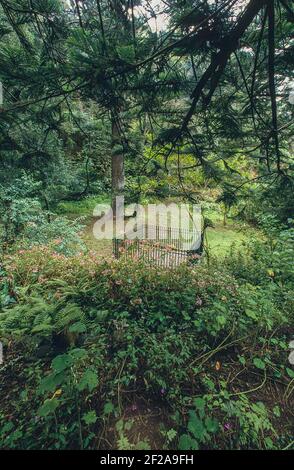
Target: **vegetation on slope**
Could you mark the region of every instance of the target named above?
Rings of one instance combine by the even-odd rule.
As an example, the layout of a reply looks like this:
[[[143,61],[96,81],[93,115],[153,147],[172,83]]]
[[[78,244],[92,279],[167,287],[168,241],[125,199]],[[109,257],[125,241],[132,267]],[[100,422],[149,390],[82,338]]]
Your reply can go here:
[[[100,261],[94,253],[65,257],[44,246],[22,251],[6,258],[2,273],[2,312],[0,318],[0,329],[4,344],[4,363],[1,370],[2,401],[1,406],[1,446],[5,448],[172,448],[186,449],[209,448],[281,448],[293,446],[293,370],[288,362],[288,345],[293,329],[293,231],[288,229],[270,242],[256,241],[247,247],[246,253],[231,252],[228,257],[172,270],[146,266],[138,261]]]

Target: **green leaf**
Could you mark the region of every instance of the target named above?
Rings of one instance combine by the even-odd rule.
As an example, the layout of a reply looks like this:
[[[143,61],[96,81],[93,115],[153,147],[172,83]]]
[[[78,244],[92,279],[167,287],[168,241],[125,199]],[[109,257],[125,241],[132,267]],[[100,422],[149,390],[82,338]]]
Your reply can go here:
[[[274,449],[274,445],[272,439],[269,437],[265,437],[264,442],[267,450],[268,449],[272,449],[270,450]]]
[[[190,411],[189,414],[190,414],[190,418],[188,424],[188,429],[193,435],[196,439],[203,440],[205,433],[205,428],[203,423],[202,420],[197,417],[194,411]]]
[[[103,413],[106,415],[107,415],[113,412],[114,410],[114,406],[111,402],[107,402],[104,407]]]
[[[254,358],[253,360],[253,364],[259,369],[264,370],[266,367],[266,365],[264,361],[259,358]]]
[[[87,369],[83,374],[77,386],[78,390],[82,391],[86,389],[87,387],[89,391],[91,391],[95,389],[98,384],[98,379],[96,373],[91,369]]]
[[[219,428],[219,424],[218,421],[213,418],[209,417],[208,416],[205,420],[205,424],[207,431],[211,433],[215,433],[217,432]]]
[[[54,329],[53,328],[51,324],[42,323],[44,324],[41,324],[37,325],[31,329],[32,333],[46,332],[50,332]]]
[[[204,408],[205,410],[205,400],[203,398],[199,397],[195,399],[193,403],[194,403],[194,405],[198,411],[200,418],[204,418],[205,413]]]
[[[3,435],[10,432],[13,428],[14,427],[12,422],[10,421],[6,423],[5,423],[1,430],[2,435]]]
[[[205,400],[203,398],[199,397],[195,399],[193,403],[194,403],[194,406],[198,409],[196,410],[203,411],[204,411],[205,404]]]
[[[85,414],[84,414],[82,418],[84,422],[88,425],[90,424],[94,424],[97,420],[98,419],[95,411],[94,410],[89,412]]]
[[[55,374],[56,373],[51,374],[43,379],[40,384],[38,391],[40,393],[51,392],[55,391],[58,386],[63,383],[65,378],[66,378],[65,374],[62,371],[61,373]]]
[[[134,47],[131,45],[122,45],[116,47],[117,52],[120,58],[121,59],[126,62],[128,63],[132,63],[134,60],[135,56]]]
[[[245,314],[250,318],[254,320],[257,320],[258,318],[258,316],[253,310],[249,309],[245,309]]]
[[[287,367],[286,366],[286,371],[289,377],[292,379],[294,378],[294,371],[291,369]]]
[[[131,430],[131,429],[133,425],[133,420],[129,420],[125,422],[124,425],[124,429],[127,431]]]
[[[246,360],[244,356],[240,356],[239,354],[238,358],[240,363],[244,366],[246,364]]]
[[[127,437],[128,436],[121,435],[117,442],[118,451],[119,450],[130,450],[132,448],[132,444],[129,441]]]
[[[205,381],[204,382],[207,387],[210,391],[214,391],[215,390],[215,386],[214,382],[210,379],[209,378],[205,378]]]
[[[85,324],[81,322],[77,322],[73,324],[69,327],[69,332],[82,333],[86,331],[86,329],[87,329]]]
[[[216,319],[218,320],[216,321],[220,324],[218,325],[224,326],[226,324],[226,320],[227,321],[225,316],[223,315],[218,315]]]
[[[117,420],[115,427],[116,429],[119,433],[123,431],[124,427],[124,422],[121,418],[118,422]]]
[[[85,349],[79,348],[75,348],[70,351],[70,355],[72,358],[72,359],[76,361],[76,360],[85,359],[88,355],[87,351]]]
[[[45,401],[38,410],[37,413],[40,417],[44,417],[51,413],[55,411],[55,410],[59,405],[59,401],[55,398],[51,398],[53,399],[49,399],[45,400]]]
[[[56,372],[60,372],[63,371],[68,368],[73,364],[73,359],[67,354],[63,354],[54,358],[52,362],[52,367]]]
[[[179,443],[178,448],[179,446],[179,450],[198,450],[199,448],[197,441],[189,436],[188,434],[184,434],[180,436]]]
[[[136,444],[135,449],[136,450],[150,450],[151,448],[149,443],[145,441],[140,441]]]
[[[167,431],[166,436],[167,441],[170,442],[174,440],[177,435],[177,431],[175,429],[171,428],[171,429]]]

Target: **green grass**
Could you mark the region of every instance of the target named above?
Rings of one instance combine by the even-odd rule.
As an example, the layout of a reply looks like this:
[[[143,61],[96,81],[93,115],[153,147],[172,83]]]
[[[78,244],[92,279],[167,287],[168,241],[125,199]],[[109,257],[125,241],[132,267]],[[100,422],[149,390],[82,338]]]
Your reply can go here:
[[[206,233],[206,237],[208,249],[211,254],[219,256],[227,255],[234,244],[237,248],[241,248],[244,243],[249,240],[249,233],[245,232],[241,232],[240,229],[218,225],[213,228],[208,228]]]
[[[260,238],[260,232],[247,224],[239,222],[231,218],[227,218],[226,225],[224,225],[223,214],[221,208],[216,206],[216,208],[207,210],[205,211],[205,215],[212,223],[214,227],[209,227],[206,232],[206,244],[210,254],[214,256],[225,256],[229,254],[233,246],[241,250],[245,243],[249,241],[253,237]]]
[[[64,201],[59,203],[56,209],[56,212],[61,215],[65,215],[70,217],[75,216],[81,216],[92,217],[94,208],[97,204],[108,203],[110,202],[109,197],[103,194],[101,195],[94,195],[88,196],[80,200],[74,201]]]

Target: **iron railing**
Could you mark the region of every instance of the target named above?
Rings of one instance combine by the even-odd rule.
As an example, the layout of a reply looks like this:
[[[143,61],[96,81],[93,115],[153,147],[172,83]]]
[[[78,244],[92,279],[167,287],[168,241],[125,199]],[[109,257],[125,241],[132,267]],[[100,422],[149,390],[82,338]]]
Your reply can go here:
[[[123,239],[114,238],[113,243],[113,251],[116,258],[130,258],[143,260],[151,264],[164,267],[174,267],[179,265],[184,262],[197,261],[201,256],[203,246],[202,241],[202,233],[195,230],[160,226],[143,225],[138,228],[137,233],[129,238],[127,233]]]

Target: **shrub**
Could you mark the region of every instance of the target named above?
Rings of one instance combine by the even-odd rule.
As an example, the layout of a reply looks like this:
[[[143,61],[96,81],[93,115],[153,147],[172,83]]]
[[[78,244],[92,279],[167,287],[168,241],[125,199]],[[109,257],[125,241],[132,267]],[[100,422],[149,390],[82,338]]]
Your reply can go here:
[[[131,403],[143,397],[150,407],[155,401],[172,416],[178,415],[173,428],[166,431],[166,446],[228,448],[273,448],[278,444],[287,445],[288,435],[286,429],[279,437],[275,432],[275,416],[271,409],[259,404],[268,398],[263,386],[268,380],[286,383],[285,393],[291,393],[292,370],[287,366],[287,332],[291,324],[289,304],[282,301],[289,293],[288,279],[277,281],[264,270],[263,255],[261,250],[259,285],[250,282],[254,256],[258,254],[252,249],[252,258],[237,267],[235,254],[223,264],[215,263],[180,267],[172,270],[146,266],[143,262],[119,260],[100,261],[94,251],[83,255],[66,256],[55,252],[49,247],[37,246],[5,257],[5,279],[9,279],[9,288],[15,303],[4,303],[0,315],[0,333],[4,346],[5,360],[0,381],[4,397],[8,386],[12,399],[2,405],[2,422],[9,421],[10,425],[2,427],[1,446],[8,448],[94,448],[97,436],[105,438],[105,429],[114,427],[113,420],[120,421]],[[124,447],[131,439],[123,422],[117,446]],[[196,407],[194,397],[201,397],[205,402],[205,415]],[[234,424],[231,430],[223,428],[226,422]],[[19,383],[26,384],[23,392],[19,393]],[[11,376],[17,377],[16,383],[10,386]]]
[[[20,178],[15,180],[13,184],[7,188],[0,186],[0,237],[1,245],[5,248],[11,247],[14,243],[13,249],[17,248],[21,249],[30,248],[36,245],[42,245],[53,244],[56,252],[70,255],[78,251],[85,251],[85,246],[78,234],[83,228],[80,218],[69,222],[68,218],[54,217],[54,214],[42,210],[41,204],[36,195],[40,189],[40,184],[25,174]]]

